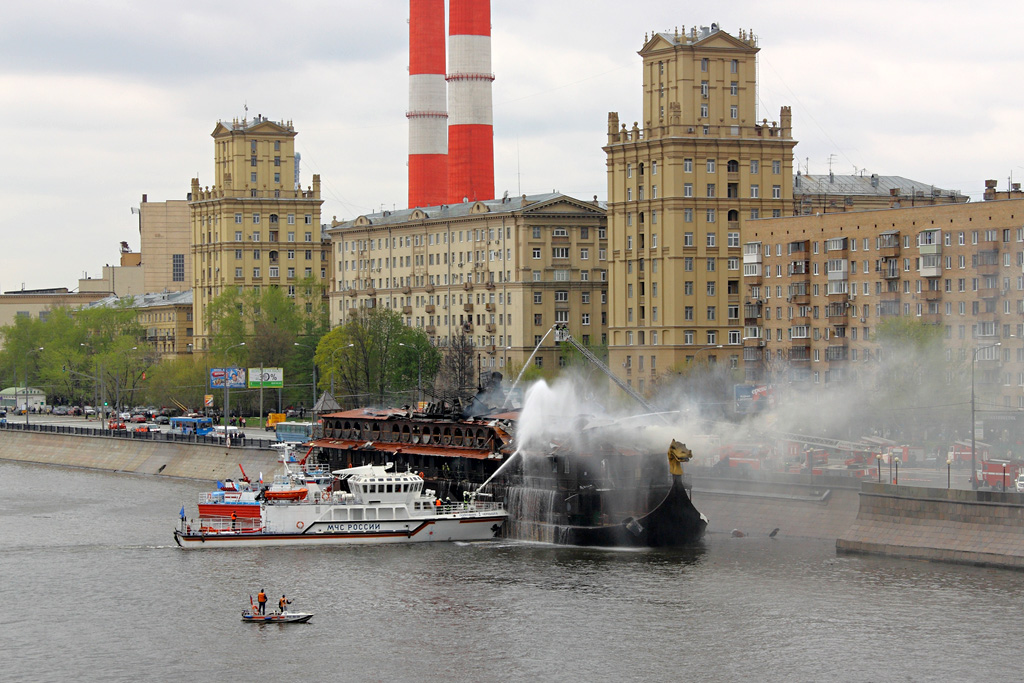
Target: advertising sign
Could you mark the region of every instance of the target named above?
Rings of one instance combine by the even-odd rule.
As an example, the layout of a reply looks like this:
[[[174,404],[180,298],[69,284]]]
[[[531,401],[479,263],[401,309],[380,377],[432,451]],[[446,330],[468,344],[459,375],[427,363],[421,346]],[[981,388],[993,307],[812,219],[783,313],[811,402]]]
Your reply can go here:
[[[251,388],[283,388],[283,368],[248,368],[248,386]]]
[[[214,396],[210,394],[206,394],[208,395],[204,395],[204,407],[213,407],[214,401]]]
[[[212,368],[210,371],[210,389],[238,388],[245,388],[245,368],[230,367],[232,368]]]
[[[737,413],[749,413],[761,411],[769,407],[773,401],[773,392],[772,387],[765,385],[742,385],[738,384],[734,386],[734,396]]]

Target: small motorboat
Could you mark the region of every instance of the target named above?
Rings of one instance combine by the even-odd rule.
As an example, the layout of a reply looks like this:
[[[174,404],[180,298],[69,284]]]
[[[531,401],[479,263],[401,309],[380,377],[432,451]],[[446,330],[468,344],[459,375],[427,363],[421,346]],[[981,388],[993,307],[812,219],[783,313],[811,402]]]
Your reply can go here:
[[[313,615],[312,613],[293,612],[289,611],[275,612],[260,615],[255,607],[242,611],[242,621],[252,623],[305,623],[309,621]]]

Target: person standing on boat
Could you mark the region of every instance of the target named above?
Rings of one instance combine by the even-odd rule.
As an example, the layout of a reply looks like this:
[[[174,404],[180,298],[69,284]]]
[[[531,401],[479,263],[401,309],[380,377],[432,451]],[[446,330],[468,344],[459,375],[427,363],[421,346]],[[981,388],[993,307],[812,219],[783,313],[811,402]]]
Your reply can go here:
[[[286,610],[286,605],[291,604],[291,601],[286,599],[284,593],[279,600],[279,611],[282,613]]]
[[[265,616],[265,609],[267,600],[267,596],[262,588],[257,597],[258,605],[258,613]]]
[[[232,521],[232,530],[237,531],[238,527],[237,520],[237,515],[235,511],[232,511],[231,519]]]

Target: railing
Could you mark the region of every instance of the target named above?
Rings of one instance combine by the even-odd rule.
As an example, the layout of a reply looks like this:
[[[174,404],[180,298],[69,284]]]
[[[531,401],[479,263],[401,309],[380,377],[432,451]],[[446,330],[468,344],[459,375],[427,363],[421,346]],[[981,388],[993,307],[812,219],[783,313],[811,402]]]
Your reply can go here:
[[[84,436],[120,438],[121,439],[208,444],[221,446],[225,445],[223,438],[212,436],[201,436],[193,434],[186,435],[167,432],[142,432],[61,425],[34,424],[13,423],[9,421],[0,423],[0,429]],[[247,437],[242,439],[232,438],[231,443],[232,447],[249,447],[266,448],[271,443],[277,443],[273,439],[265,438],[251,438]]]

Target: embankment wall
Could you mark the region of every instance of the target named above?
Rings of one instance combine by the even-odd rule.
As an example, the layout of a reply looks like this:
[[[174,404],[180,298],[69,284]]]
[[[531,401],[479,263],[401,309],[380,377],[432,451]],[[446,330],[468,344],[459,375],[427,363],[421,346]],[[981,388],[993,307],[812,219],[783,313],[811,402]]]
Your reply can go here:
[[[848,477],[811,477],[804,475],[778,475],[739,479],[719,478],[695,472],[692,476],[693,488],[691,494],[694,505],[709,518],[708,533],[731,533],[735,528],[747,535],[766,535],[778,527],[780,535],[833,540],[844,534],[857,517],[859,481]]]
[[[133,440],[120,438],[3,430],[0,434],[0,459],[143,474],[210,480],[240,477],[239,463],[253,479],[261,472],[270,475],[278,470],[277,453],[271,449],[241,448],[218,445],[166,442],[144,439]]]
[[[980,491],[899,486],[864,482],[860,495],[859,511],[853,524],[837,539],[837,552],[877,554],[949,562],[1024,569],[1024,495],[1013,492]]]

